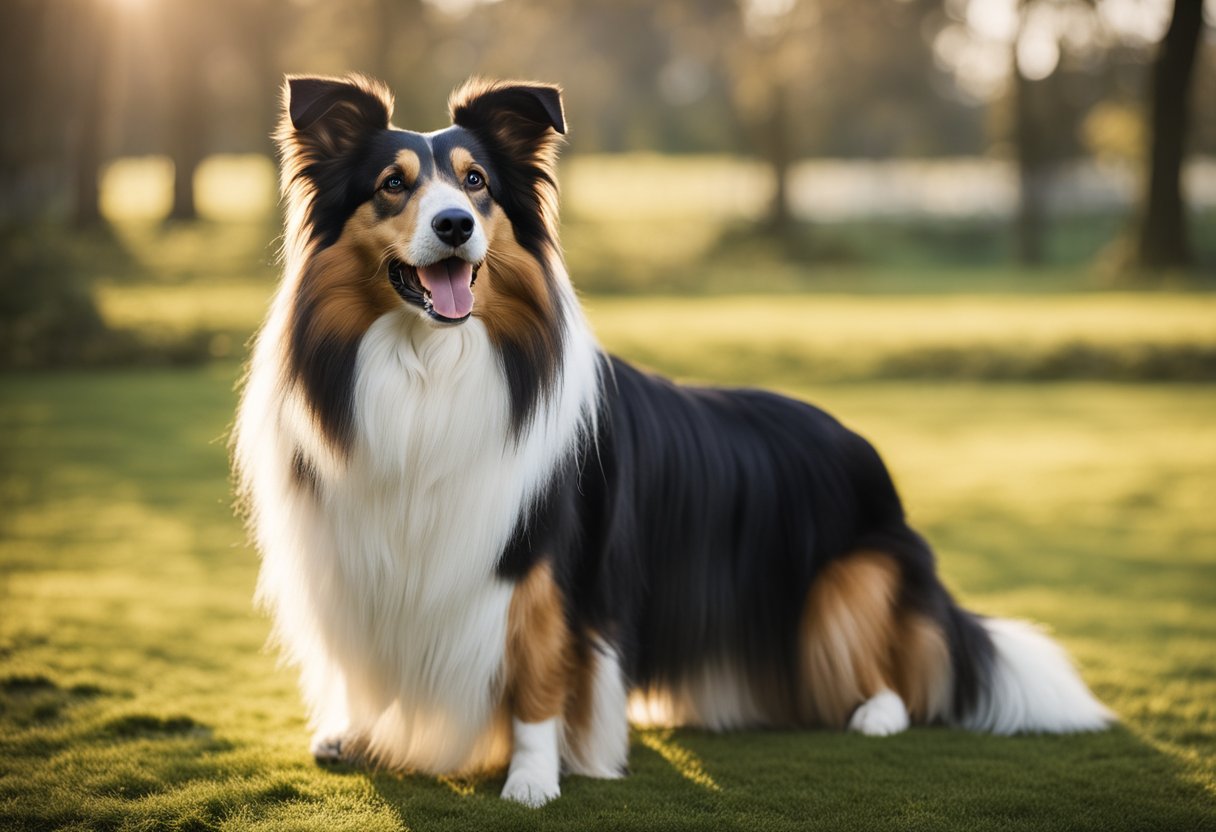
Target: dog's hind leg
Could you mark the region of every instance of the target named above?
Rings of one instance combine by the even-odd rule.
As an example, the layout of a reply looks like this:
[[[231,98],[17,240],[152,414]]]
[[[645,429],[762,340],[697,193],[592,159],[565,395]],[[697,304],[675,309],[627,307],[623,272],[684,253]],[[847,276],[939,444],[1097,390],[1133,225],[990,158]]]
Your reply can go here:
[[[887,736],[902,732],[908,728],[910,723],[909,713],[902,698],[894,691],[884,688],[859,706],[850,717],[848,725],[849,730],[869,736]]]
[[[901,570],[893,557],[881,551],[863,550],[846,555],[826,565],[810,589],[803,613],[801,639],[801,718],[812,724],[853,730],[867,735],[884,736],[901,732],[913,722],[924,723],[943,717],[949,708],[952,673],[949,653],[941,627],[926,615],[901,607]]]
[[[896,711],[888,694],[895,686],[895,670],[892,653],[899,582],[898,566],[890,558],[878,552],[860,550],[827,563],[810,588],[803,612],[801,638],[801,710],[803,719],[811,724],[844,729],[856,709],[862,709],[856,728],[865,731],[875,721],[897,725],[898,719],[871,720],[867,714],[872,709],[875,717]],[[865,707],[874,699],[874,709]]]
[[[893,560],[880,552],[862,551],[851,553],[827,564],[814,582],[808,594],[802,618],[800,708],[802,719],[812,724],[836,728],[847,727],[865,734],[885,735],[906,729],[909,717],[903,700],[894,692],[896,671],[892,649],[896,633],[899,569]]]
[[[559,593],[548,564],[542,561],[516,586],[508,614],[506,657],[507,703],[512,716],[513,746],[508,775],[502,797],[537,808],[560,795],[560,757],[559,750],[562,712],[567,696],[573,661],[570,635]]]

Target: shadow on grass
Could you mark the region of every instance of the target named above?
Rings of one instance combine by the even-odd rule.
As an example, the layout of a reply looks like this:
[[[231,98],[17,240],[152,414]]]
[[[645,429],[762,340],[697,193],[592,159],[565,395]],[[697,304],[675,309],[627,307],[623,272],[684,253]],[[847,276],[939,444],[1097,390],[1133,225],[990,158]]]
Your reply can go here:
[[[61,718],[70,707],[91,699],[102,694],[102,689],[94,685],[80,684],[62,688],[48,677],[39,674],[27,675],[15,674],[0,679],[0,717],[13,726],[24,728],[51,723]]]
[[[1211,828],[1216,821],[1216,806],[1200,786],[1187,778],[1180,763],[1120,727],[1098,735],[997,738],[938,728],[923,728],[886,740],[820,732],[757,732],[717,735],[694,731],[677,731],[673,741],[700,760],[720,789],[698,785],[658,752],[635,740],[631,758],[634,773],[621,782],[564,777],[562,797],[540,810],[530,810],[499,799],[502,777],[489,777],[454,785],[432,778],[370,773],[369,781],[403,827],[414,831],[477,829],[612,829],[617,830],[768,829],[981,829],[1174,830]]]

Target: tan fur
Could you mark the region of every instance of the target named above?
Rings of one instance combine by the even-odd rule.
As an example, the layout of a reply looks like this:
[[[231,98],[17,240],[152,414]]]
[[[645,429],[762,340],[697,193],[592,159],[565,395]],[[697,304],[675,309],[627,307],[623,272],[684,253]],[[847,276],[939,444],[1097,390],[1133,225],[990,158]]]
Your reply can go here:
[[[416,152],[408,149],[402,149],[398,151],[395,160],[397,165],[402,171],[406,185],[411,186],[418,180],[421,170],[421,162]]]
[[[396,296],[384,275],[384,264],[377,257],[379,230],[371,204],[365,204],[348,220],[341,236],[335,244],[318,252],[309,263],[301,279],[300,298],[302,302],[314,304],[315,311],[309,322],[309,336],[318,338],[332,334],[346,340],[359,338],[376,319],[398,303]]]
[[[904,614],[899,622],[898,643],[895,651],[896,689],[904,700],[913,721],[920,723],[931,722],[945,715],[950,705],[952,673],[949,651],[944,635],[938,625],[922,615],[911,612]]]
[[[919,613],[899,609],[900,571],[893,558],[881,552],[859,550],[827,565],[808,593],[802,624],[802,646],[801,719],[815,725],[843,728],[855,708],[885,688],[900,694],[914,722],[923,723],[942,717],[949,708],[951,673],[950,658],[945,637],[938,625]]]
[[[386,253],[390,251],[399,256],[401,246],[407,245],[410,238],[418,232],[419,208],[431,180],[426,180],[412,185],[410,198],[406,202],[406,194],[393,194],[378,190],[374,199],[379,204],[398,205],[405,201],[404,209],[396,212],[384,211],[390,215],[378,221],[370,242]]]
[[[475,161],[472,155],[466,148],[460,147],[456,147],[451,151],[449,159],[457,182],[462,182],[469,169],[475,167]]]
[[[877,552],[862,551],[848,555],[827,565],[811,587],[804,610],[802,628],[802,717],[813,724],[842,729],[856,707],[884,688],[894,688],[893,645],[896,634],[895,608],[899,581],[898,569],[890,558]]]
[[[516,585],[508,614],[506,657],[507,700],[513,716],[525,722],[538,722],[560,715],[564,709],[573,662],[573,649],[559,590],[554,582],[550,565],[544,562],[536,565],[524,580]]]
[[[564,713],[565,728],[567,735],[575,740],[584,736],[591,723],[593,713],[596,660],[595,652],[591,645],[595,639],[595,634],[589,632],[576,648],[571,648],[567,691]]]
[[[539,336],[542,340],[541,348],[553,355],[559,348],[559,344],[548,342],[551,331],[548,324],[554,317],[553,298],[541,264],[516,241],[513,229],[502,208],[495,204],[485,226],[489,244],[489,251],[477,281],[474,314],[483,320],[492,339],[497,343],[508,341],[527,344]]]

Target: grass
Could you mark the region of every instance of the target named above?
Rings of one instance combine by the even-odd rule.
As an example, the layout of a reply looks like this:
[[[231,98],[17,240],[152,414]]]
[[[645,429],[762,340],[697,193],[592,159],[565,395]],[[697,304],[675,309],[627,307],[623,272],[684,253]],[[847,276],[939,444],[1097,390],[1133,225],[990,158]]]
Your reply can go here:
[[[635,735],[630,778],[617,783],[568,778],[562,799],[537,814],[497,800],[500,777],[465,782],[316,767],[307,756],[305,726],[293,679],[262,648],[268,625],[249,605],[256,563],[231,515],[222,436],[231,416],[234,364],[198,370],[6,377],[0,411],[4,511],[0,558],[0,828],[31,829],[698,829],[1216,829],[1216,676],[1212,670],[1216,519],[1207,508],[1216,453],[1216,391],[1204,386],[1068,384],[1050,386],[905,383],[829,385],[791,390],[824,404],[871,437],[886,454],[907,496],[912,516],[939,546],[944,573],[973,609],[1046,621],[1073,652],[1096,692],[1123,716],[1124,726],[1097,736],[999,739],[931,728],[884,741],[825,733],[759,732],[719,736],[693,731]]]

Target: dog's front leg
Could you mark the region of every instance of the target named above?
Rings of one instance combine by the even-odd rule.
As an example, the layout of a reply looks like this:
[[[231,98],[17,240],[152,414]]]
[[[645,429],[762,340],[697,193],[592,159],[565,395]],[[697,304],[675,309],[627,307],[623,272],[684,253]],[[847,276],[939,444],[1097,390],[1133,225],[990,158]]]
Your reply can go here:
[[[560,595],[547,562],[535,566],[525,579],[517,584],[510,608],[506,650],[507,696],[513,719],[513,752],[502,797],[538,808],[560,795],[559,776],[560,771],[559,736],[571,669],[571,642]]]
[[[539,807],[560,795],[559,774],[560,766],[558,746],[559,719],[554,717],[538,722],[527,722],[517,717],[513,717],[513,747],[508,776],[502,792],[502,797],[533,807]]]

